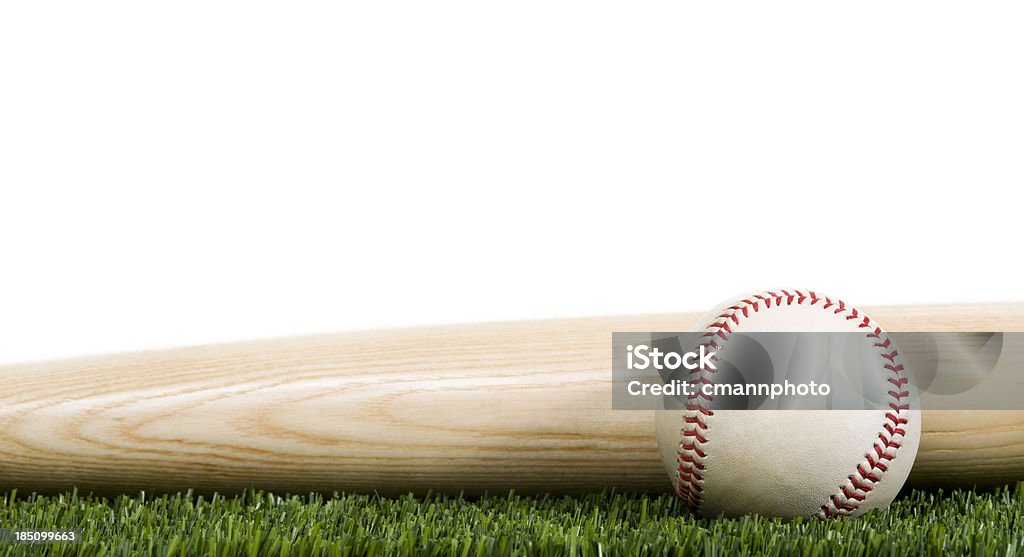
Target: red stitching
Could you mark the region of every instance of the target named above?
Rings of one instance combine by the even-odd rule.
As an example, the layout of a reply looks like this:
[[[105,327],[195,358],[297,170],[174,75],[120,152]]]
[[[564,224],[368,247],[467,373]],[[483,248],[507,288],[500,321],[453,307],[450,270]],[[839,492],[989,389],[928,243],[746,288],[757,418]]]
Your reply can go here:
[[[856,506],[845,503],[839,501],[837,495],[832,495],[830,499],[837,510],[841,510],[852,511],[856,510]]]
[[[707,439],[697,430],[702,430],[707,428],[696,427],[692,430],[683,430],[682,435],[685,437],[694,437],[696,441],[702,444],[707,443]]]
[[[698,411],[707,416],[713,415],[713,412],[709,409],[693,404],[687,404],[685,408],[689,411]]]
[[[842,486],[841,490],[847,499],[853,499],[857,501],[863,501],[866,497],[865,495],[857,493],[856,491],[852,490],[847,486]]]
[[[706,453],[699,447],[694,444],[687,444],[683,443],[681,446],[682,449],[691,451],[702,458],[706,456]]]
[[[733,333],[727,321],[723,321],[721,322],[717,322],[712,324],[707,328],[719,328],[723,329],[729,333]],[[708,336],[707,334],[704,336]]]
[[[879,469],[883,471],[887,471],[887,465],[883,463],[881,458],[877,459],[870,452],[865,454],[865,458],[872,469]]]
[[[904,418],[899,417],[892,413],[887,413],[886,418],[891,421],[896,425],[901,425],[906,424],[908,420]]]
[[[697,424],[700,428],[705,429],[707,428],[706,424],[698,417],[694,416],[695,417],[688,417],[684,418],[684,423],[691,424]]]
[[[886,423],[882,425],[892,436],[901,435],[905,436],[907,434],[903,428],[893,427],[890,423]]]
[[[895,441],[890,440],[884,433],[879,433],[879,439],[885,444],[887,448],[900,448],[901,444]]]
[[[857,464],[855,474],[848,476],[848,484],[840,486],[838,491],[820,509],[819,516],[823,518],[843,517],[852,514],[888,469],[888,463],[895,459],[895,452],[903,445],[898,438],[907,435],[903,426],[909,422],[905,414],[910,405],[902,402],[904,397],[909,397],[909,391],[901,388],[910,381],[903,375],[905,365],[895,362],[900,356],[896,350],[890,351],[891,339],[883,337],[881,328],[873,325],[869,317],[861,315],[856,308],[846,306],[844,301],[824,297],[814,291],[782,290],[778,292],[766,291],[741,300],[716,317],[715,322],[707,326],[702,343],[717,352],[733,332],[732,325],[739,325],[742,318],[749,318],[751,308],[754,313],[760,312],[762,303],[765,309],[794,304],[816,306],[825,309],[833,308],[833,315],[847,313],[845,320],[862,319],[857,328],[872,329],[865,337],[877,340],[873,346],[886,351],[880,355],[886,363],[883,367],[894,375],[887,380],[897,388],[889,391],[891,412],[886,413],[877,441],[872,445],[872,452],[865,453],[865,461]],[[705,470],[703,445],[709,442],[707,417],[713,416],[714,412],[703,404],[700,399],[713,400],[702,393],[690,396],[685,411],[696,414],[684,417],[685,428],[681,430],[682,440],[679,446],[677,461],[677,495],[693,510],[699,510],[702,503],[703,477],[699,472]],[[690,372],[696,376],[692,383],[712,384],[712,370],[698,370]]]
[[[873,484],[865,484],[861,483],[859,478],[855,475],[850,475],[848,479],[853,487],[859,491],[870,492],[873,488]]]
[[[873,468],[869,469],[865,469],[863,462],[857,465],[856,469],[858,473],[862,479],[869,480],[873,483],[877,483],[881,478],[873,472]]]
[[[686,455],[680,455],[680,459],[689,464],[698,470],[704,470],[704,465],[696,461],[695,457]]]
[[[703,477],[693,468],[688,466],[684,463],[679,466],[680,474],[686,476],[690,482],[703,480]]]

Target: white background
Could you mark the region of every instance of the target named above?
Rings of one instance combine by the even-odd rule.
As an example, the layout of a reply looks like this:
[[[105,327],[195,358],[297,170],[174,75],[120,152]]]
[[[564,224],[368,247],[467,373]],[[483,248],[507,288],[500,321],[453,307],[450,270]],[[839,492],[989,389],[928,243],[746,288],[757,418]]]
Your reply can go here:
[[[1022,300],[1020,189],[1024,148],[1024,5],[1017,3],[618,3],[546,2],[192,2],[6,3],[0,19],[0,363],[239,339],[423,324],[706,309],[725,297],[766,286],[811,286],[861,304]]]

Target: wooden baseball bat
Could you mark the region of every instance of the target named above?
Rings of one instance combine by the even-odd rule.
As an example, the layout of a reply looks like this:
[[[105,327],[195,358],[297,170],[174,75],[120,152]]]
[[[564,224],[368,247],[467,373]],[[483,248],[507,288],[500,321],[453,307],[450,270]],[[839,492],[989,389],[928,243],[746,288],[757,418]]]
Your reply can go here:
[[[252,487],[290,493],[352,491],[388,494],[433,491],[473,494],[505,491],[567,493],[589,492],[608,487],[649,492],[666,492],[670,485],[657,453],[652,412],[611,410],[611,332],[686,330],[698,317],[697,313],[499,323],[350,333],[155,351],[0,367],[0,490],[52,492],[73,488],[101,494],[184,490],[229,493]],[[1024,411],[942,411],[925,413],[921,447],[911,480],[914,485],[990,485],[1024,479]],[[1024,329],[1024,304],[870,307],[864,311],[889,331],[1019,331]]]

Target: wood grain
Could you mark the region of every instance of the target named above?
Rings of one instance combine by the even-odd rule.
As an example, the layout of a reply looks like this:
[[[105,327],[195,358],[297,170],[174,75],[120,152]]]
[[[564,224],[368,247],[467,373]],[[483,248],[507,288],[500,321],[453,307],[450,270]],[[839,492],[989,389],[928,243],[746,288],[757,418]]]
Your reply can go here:
[[[104,494],[182,490],[231,493],[251,487],[296,493],[347,490],[393,494],[431,490],[472,494],[516,489],[520,492],[582,493],[607,487],[654,492],[666,491],[670,485],[658,458],[651,412],[610,410],[611,332],[685,330],[697,319],[697,313],[484,324],[352,333],[177,349],[0,367],[0,489],[51,492],[72,488]],[[911,480],[918,484],[968,485],[1002,483],[1024,477],[1024,412],[943,412],[926,414],[920,455]],[[980,331],[1024,329],[1024,304],[865,308],[866,312],[889,330]]]

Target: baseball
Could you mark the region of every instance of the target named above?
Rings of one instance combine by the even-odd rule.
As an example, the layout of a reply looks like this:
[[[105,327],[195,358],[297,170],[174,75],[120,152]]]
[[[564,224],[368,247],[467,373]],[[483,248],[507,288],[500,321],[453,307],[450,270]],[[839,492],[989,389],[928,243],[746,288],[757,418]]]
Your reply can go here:
[[[861,410],[754,410],[716,409],[713,401],[697,395],[688,398],[682,410],[663,410],[656,413],[658,443],[663,462],[679,497],[695,512],[705,516],[756,514],[788,518],[857,516],[869,510],[888,506],[906,481],[917,453],[921,428],[920,412],[910,371],[898,348],[872,319],[844,301],[814,291],[789,289],[760,292],[724,303],[707,314],[696,325],[701,344],[714,349],[722,359],[730,356],[730,338],[739,333],[788,332],[848,332],[864,357],[862,369],[856,370],[858,382],[886,397],[879,409]],[[714,384],[716,370],[704,368],[692,371],[691,381]],[[837,365],[825,356],[800,359],[802,367]]]

